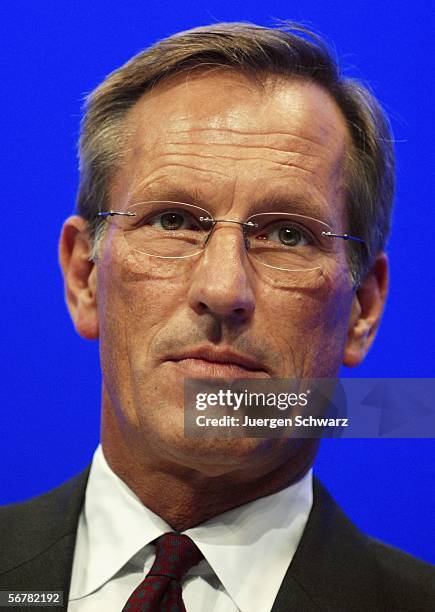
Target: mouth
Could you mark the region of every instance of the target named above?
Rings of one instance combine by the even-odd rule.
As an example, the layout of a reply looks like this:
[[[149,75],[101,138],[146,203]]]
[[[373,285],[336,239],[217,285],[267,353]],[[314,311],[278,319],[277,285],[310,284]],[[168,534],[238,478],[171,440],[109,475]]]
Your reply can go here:
[[[179,354],[168,357],[166,361],[174,365],[181,374],[188,378],[268,378],[270,375],[264,365],[248,356],[228,350],[217,351],[214,349],[204,349],[190,350]]]

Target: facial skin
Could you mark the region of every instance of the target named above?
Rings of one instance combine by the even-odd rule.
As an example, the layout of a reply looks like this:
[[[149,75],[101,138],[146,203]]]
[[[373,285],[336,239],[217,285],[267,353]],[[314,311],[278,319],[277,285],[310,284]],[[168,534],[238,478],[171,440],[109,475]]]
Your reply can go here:
[[[382,253],[359,290],[355,295],[342,241],[322,270],[294,274],[285,284],[267,274],[247,258],[240,225],[219,223],[204,253],[181,263],[165,262],[130,253],[121,232],[109,226],[96,266],[88,261],[90,247],[83,219],[74,216],[65,222],[60,249],[68,305],[78,333],[87,338],[100,338],[103,379],[102,446],[109,464],[147,506],[180,531],[230,508],[281,489],[302,476],[311,465],[318,445],[316,440],[254,439],[188,439],[183,432],[183,376],[193,376],[302,378],[335,376],[341,363],[356,365],[364,358],[378,326],[387,290],[387,263]],[[170,199],[197,202],[218,218],[244,220],[253,213],[275,211],[277,199],[299,207],[303,201],[312,208],[312,216],[327,222],[339,232],[346,229],[343,177],[344,158],[350,144],[345,121],[334,101],[318,86],[307,81],[272,79],[262,87],[245,77],[223,69],[177,77],[154,88],[129,111],[125,127],[131,134],[126,157],[112,184],[110,208],[120,210],[137,201]],[[194,349],[208,350],[225,358],[225,350],[254,360],[255,372],[230,363],[211,364],[201,359],[179,359]]]

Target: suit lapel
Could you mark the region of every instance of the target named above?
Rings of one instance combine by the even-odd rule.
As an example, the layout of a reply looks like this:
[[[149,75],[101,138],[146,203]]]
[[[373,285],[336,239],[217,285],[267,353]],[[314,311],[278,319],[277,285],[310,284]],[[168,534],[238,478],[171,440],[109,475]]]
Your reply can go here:
[[[318,610],[340,610],[360,609],[362,601],[367,609],[381,609],[382,605],[380,591],[372,556],[368,546],[369,539],[358,531],[318,481],[314,478],[314,503],[303,536],[285,577],[271,612],[287,612],[294,609],[306,612]]]

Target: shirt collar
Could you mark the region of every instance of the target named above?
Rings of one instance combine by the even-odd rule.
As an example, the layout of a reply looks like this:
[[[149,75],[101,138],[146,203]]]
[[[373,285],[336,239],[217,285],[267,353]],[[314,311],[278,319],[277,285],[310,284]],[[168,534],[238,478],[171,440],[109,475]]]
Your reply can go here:
[[[219,515],[185,532],[195,542],[233,600],[240,610],[261,609],[270,609],[301,538],[312,504],[312,470],[296,483],[276,493],[253,501]],[[93,459],[86,491],[85,503],[79,521],[75,557],[88,561],[73,569],[74,580],[71,585],[70,598],[83,597],[99,588],[116,574],[129,561],[146,546],[162,534],[173,530],[163,519],[143,505],[141,501],[111,469],[105,460],[101,446],[98,446]]]

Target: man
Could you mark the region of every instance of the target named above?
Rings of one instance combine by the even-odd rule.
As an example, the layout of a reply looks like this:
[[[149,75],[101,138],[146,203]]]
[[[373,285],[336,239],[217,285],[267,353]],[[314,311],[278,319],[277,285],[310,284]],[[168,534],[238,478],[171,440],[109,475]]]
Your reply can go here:
[[[336,376],[341,363],[354,367],[362,361],[375,336],[387,296],[388,270],[384,247],[388,235],[393,194],[393,155],[387,122],[373,96],[358,83],[342,79],[324,43],[298,26],[274,30],[243,24],[220,24],[172,36],[137,56],[106,79],[89,98],[81,136],[81,177],[77,214],[65,222],[60,243],[60,259],[65,281],[67,304],[79,335],[100,340],[103,381],[101,441],[90,470],[54,491],[33,501],[2,509],[3,538],[0,569],[0,589],[63,591],[65,610],[75,611],[130,610],[284,611],[291,610],[435,610],[435,568],[362,535],[343,514],[310,472],[319,441],[278,438],[188,438],[183,427],[183,378],[324,378]]]

